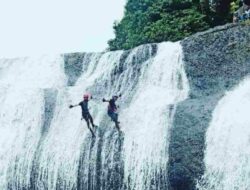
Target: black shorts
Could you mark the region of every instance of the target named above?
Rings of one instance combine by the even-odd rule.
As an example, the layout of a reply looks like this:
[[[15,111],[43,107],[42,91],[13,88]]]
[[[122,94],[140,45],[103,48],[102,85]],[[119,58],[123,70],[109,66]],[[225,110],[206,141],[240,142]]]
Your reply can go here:
[[[90,119],[91,119],[91,117],[90,113],[82,113],[82,118],[86,120],[86,121]]]
[[[112,120],[112,121],[117,122],[118,122],[118,114],[114,112],[110,112],[109,110],[108,114]]]

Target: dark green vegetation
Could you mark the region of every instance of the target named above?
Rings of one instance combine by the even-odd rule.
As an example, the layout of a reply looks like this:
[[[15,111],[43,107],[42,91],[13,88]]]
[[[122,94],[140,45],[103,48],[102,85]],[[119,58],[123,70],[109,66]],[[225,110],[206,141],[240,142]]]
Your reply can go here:
[[[232,21],[232,13],[238,8],[239,0],[213,0],[212,2],[209,0],[127,0],[125,8],[125,13],[123,19],[119,22],[114,23],[115,38],[108,42],[110,50],[125,49],[129,49],[142,44],[166,41],[175,41],[180,40],[197,32],[202,31],[215,26],[224,24]]]

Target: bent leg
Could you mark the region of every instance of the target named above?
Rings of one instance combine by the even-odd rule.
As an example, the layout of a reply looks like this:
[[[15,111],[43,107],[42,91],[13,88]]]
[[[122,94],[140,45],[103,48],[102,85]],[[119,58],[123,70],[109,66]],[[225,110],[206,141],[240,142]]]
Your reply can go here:
[[[116,113],[114,113],[114,116],[115,122],[118,122],[118,114]]]
[[[93,127],[95,127],[92,116],[91,117],[90,113],[88,113],[88,119],[89,119],[91,124],[92,124]]]
[[[112,120],[114,123],[115,121],[115,125],[118,130],[120,130],[118,119],[118,114],[114,112],[109,112],[108,114]]]
[[[82,115],[85,120],[87,124],[88,129],[91,131],[92,135],[92,136],[96,136],[95,135],[93,131],[90,126],[89,121],[89,117],[86,113],[86,115]]]
[[[86,122],[89,129],[89,120],[87,115],[85,114],[83,115],[82,116]]]
[[[116,113],[114,113],[114,118],[115,120],[114,121],[117,129],[120,130],[119,124],[120,122],[118,120],[118,114]]]

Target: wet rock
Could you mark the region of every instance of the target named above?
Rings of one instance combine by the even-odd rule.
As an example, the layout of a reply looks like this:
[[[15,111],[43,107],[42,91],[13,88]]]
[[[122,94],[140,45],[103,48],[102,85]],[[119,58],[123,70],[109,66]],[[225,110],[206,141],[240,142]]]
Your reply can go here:
[[[168,172],[170,189],[175,190],[194,190],[196,182],[204,172],[204,162],[203,162],[205,146],[205,135],[210,122],[214,108],[226,91],[231,89],[247,76],[250,74],[250,54],[249,50],[250,38],[250,26],[229,24],[225,26],[215,28],[202,33],[199,33],[182,41],[184,55],[185,67],[190,86],[190,94],[188,99],[178,105],[175,116],[170,139]]]

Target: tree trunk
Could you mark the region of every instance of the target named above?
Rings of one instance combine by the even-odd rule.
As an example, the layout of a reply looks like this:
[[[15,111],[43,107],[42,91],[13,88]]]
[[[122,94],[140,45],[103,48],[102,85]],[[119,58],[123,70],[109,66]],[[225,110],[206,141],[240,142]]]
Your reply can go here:
[[[210,9],[209,4],[209,0],[200,0],[200,4],[202,13],[207,15],[209,13]]]

